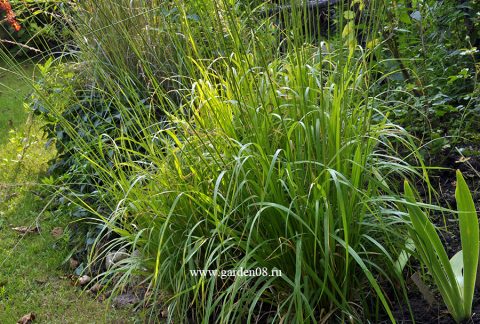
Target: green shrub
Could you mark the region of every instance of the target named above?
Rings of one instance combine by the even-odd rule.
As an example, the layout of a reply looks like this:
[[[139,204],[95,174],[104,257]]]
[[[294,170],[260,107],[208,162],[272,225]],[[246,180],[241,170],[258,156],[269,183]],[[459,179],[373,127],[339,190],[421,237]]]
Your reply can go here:
[[[377,67],[382,73],[380,79],[382,83],[377,90],[385,100],[394,102],[391,117],[398,123],[405,127],[413,134],[424,140],[425,148],[423,153],[426,157],[430,154],[438,158],[440,152],[447,152],[457,144],[469,140],[476,140],[480,108],[478,79],[479,39],[478,29],[468,27],[479,23],[475,8],[477,1],[429,1],[399,1],[396,6],[387,6],[387,17],[382,34],[384,45],[377,48],[376,55],[379,61]],[[394,89],[397,91],[384,91],[387,89]],[[400,106],[398,102],[405,102]]]

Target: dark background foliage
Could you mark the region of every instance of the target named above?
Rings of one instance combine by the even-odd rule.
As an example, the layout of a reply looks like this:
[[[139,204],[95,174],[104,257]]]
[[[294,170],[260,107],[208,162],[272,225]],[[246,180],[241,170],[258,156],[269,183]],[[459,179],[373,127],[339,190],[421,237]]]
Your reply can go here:
[[[14,31],[8,24],[4,23],[0,24],[0,37],[3,47],[14,53],[15,56],[31,56],[40,54],[44,55],[50,52],[61,52],[64,47],[68,45],[71,38],[69,30],[70,19],[68,18],[75,6],[74,1],[44,0],[11,0],[10,2],[17,19],[21,26],[20,31]]]

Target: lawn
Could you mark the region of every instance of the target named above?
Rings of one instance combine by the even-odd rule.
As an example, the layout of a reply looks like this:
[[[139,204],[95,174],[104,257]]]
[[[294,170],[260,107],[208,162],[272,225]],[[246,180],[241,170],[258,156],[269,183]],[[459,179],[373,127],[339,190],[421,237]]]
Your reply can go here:
[[[20,70],[12,72],[5,68],[5,64],[0,64],[0,144],[5,143],[8,138],[8,132],[12,129],[18,128],[23,126],[27,117],[27,112],[23,107],[23,103],[30,90],[30,86],[23,77],[26,75],[32,75],[33,71],[33,65],[28,65],[20,66]],[[20,71],[24,74],[25,75],[19,75]]]
[[[36,323],[130,323],[136,321],[124,310],[116,310],[103,303],[96,301],[92,295],[73,285],[74,281],[69,278],[68,258],[69,254],[67,220],[52,217],[51,213],[42,209],[48,202],[37,193],[39,180],[46,170],[48,161],[54,153],[52,148],[46,149],[39,121],[33,122],[28,113],[23,107],[23,100],[30,91],[28,80],[3,70],[0,75],[1,80],[0,105],[1,110],[0,119],[0,323],[14,323],[23,316],[32,312],[36,315]],[[26,234],[12,229],[21,226],[39,228],[38,232]],[[22,67],[25,76],[30,76],[33,70],[33,65]],[[52,228],[62,229],[64,235],[51,235]]]

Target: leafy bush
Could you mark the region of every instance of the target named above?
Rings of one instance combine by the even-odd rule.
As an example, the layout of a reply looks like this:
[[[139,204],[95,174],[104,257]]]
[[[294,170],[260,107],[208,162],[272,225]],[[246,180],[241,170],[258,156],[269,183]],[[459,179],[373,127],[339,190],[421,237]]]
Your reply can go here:
[[[126,137],[137,138],[142,127],[135,123],[128,122],[129,113],[143,111],[142,125],[150,124],[156,121],[155,113],[146,114],[149,109],[140,99],[137,105],[143,105],[137,109],[131,108],[120,111],[116,105],[123,104],[125,108],[131,102],[122,101],[120,94],[114,99],[96,89],[94,79],[82,72],[86,65],[82,63],[63,62],[59,59],[49,59],[42,64],[36,65],[40,75],[35,85],[35,91],[30,103],[34,112],[43,117],[44,122],[43,131],[48,140],[46,146],[55,145],[56,157],[50,161],[49,173],[50,178],[46,180],[47,188],[62,188],[57,192],[49,193],[59,195],[52,206],[58,214],[69,215],[76,220],[85,220],[99,212],[110,213],[108,198],[100,196],[97,189],[103,183],[98,173],[97,166],[89,158],[92,153],[88,148],[96,146],[99,142],[109,143],[109,139]],[[93,237],[98,236],[98,227],[80,223],[76,224],[77,234],[72,244],[77,250],[73,251],[83,258],[94,242]],[[104,158],[111,158],[114,153],[114,146],[106,144],[101,151]],[[79,205],[79,201],[89,204],[89,208]],[[126,144],[119,142],[114,145],[122,145]],[[153,120],[145,119],[150,115]],[[111,162],[108,167],[112,167]]]
[[[423,139],[426,145],[424,154],[438,155],[439,151],[446,150],[463,141],[462,137],[476,141],[475,133],[479,126],[478,122],[480,110],[478,78],[478,61],[479,57],[478,30],[469,28],[470,24],[478,24],[478,16],[474,8],[478,3],[473,1],[401,1],[395,6],[387,6],[387,18],[382,35],[386,46],[379,47],[375,54],[380,58],[378,67],[384,75],[380,79],[383,83],[378,89],[384,99],[396,102],[404,102],[404,106],[396,104],[391,117],[414,134]],[[383,92],[387,88],[396,88],[397,91]]]

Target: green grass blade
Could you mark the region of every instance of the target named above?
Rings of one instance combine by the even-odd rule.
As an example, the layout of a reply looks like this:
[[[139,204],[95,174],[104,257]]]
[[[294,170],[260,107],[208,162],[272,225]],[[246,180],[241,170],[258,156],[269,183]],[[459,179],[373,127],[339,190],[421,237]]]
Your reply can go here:
[[[459,223],[463,256],[463,260],[464,270],[463,274],[464,280],[464,307],[466,315],[470,316],[471,312],[479,256],[479,225],[474,203],[469,189],[460,171],[457,170],[456,175],[457,181],[457,185],[455,193],[459,215]]]
[[[405,196],[408,202],[407,206],[410,216],[414,231],[418,238],[417,245],[417,249],[424,260],[422,260],[433,275],[434,279],[449,310],[456,319],[462,316],[464,312],[459,289],[456,278],[450,263],[448,256],[436,231],[434,226],[420,208],[416,204],[413,191],[406,180],[404,186],[405,192]]]
[[[347,245],[345,241],[338,237],[334,237],[339,243],[339,244],[343,246],[357,263],[360,267],[377,294],[380,300],[392,323],[396,323],[395,318],[394,318],[387,301],[378,283],[373,276],[371,272],[367,267],[365,263],[355,250],[350,246]]]

